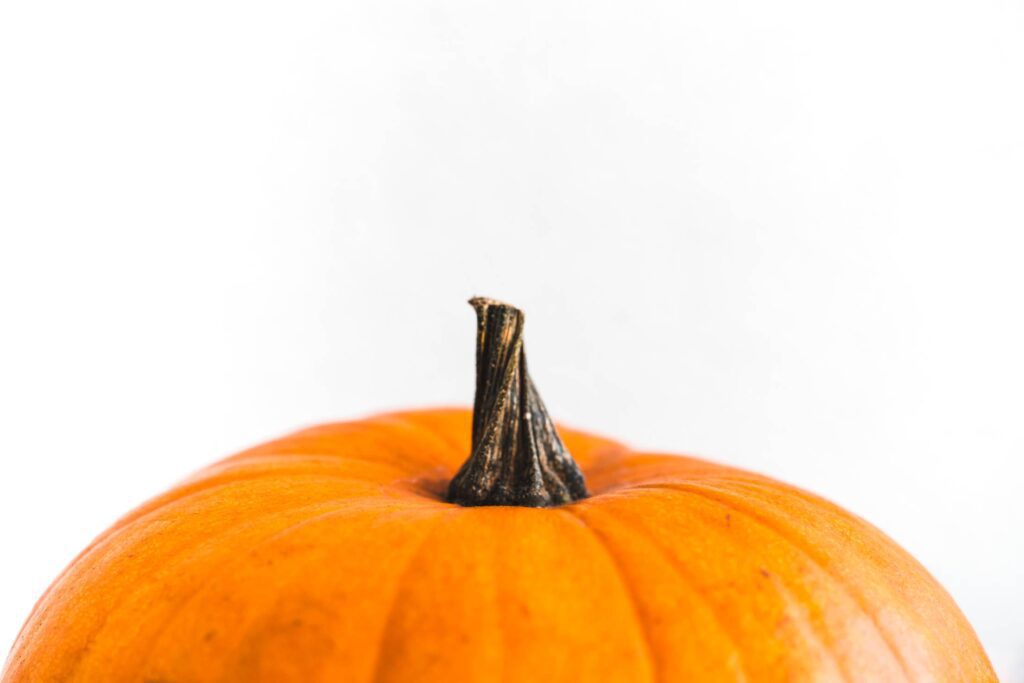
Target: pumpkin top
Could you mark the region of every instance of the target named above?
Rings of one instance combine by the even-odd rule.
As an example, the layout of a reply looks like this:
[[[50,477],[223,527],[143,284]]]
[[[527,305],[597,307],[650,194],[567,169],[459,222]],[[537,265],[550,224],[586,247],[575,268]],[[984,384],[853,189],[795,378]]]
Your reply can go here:
[[[981,645],[951,598],[920,564],[873,526],[814,495],[759,475],[692,458],[632,451],[621,444],[566,428],[560,439],[526,372],[520,310],[488,300],[473,300],[478,316],[478,376],[475,411],[456,409],[405,412],[306,429],[217,462],[125,516],[86,548],[54,582],[30,615],[0,676],[3,683],[38,681],[424,681],[658,681],[758,682],[997,681]],[[590,497],[566,445],[587,475]]]

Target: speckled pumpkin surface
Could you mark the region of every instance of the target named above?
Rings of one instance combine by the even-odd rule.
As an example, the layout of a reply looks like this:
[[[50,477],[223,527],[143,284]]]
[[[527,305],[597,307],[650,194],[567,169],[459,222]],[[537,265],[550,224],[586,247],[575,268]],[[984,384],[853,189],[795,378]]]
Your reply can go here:
[[[443,501],[445,487],[470,451],[471,412],[437,409],[315,427],[253,449],[213,465],[122,519],[81,554],[42,597],[14,646],[2,681],[49,681],[781,681],[995,681],[995,677],[974,633],[950,597],[916,561],[868,523],[808,493],[754,474],[690,458],[632,452],[613,442],[563,428],[562,437],[586,476],[592,496],[558,508],[460,507]]]

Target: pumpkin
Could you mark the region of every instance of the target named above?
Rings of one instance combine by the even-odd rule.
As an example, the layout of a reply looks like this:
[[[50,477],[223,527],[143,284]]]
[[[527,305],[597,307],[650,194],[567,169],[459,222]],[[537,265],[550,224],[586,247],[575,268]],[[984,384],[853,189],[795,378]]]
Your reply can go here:
[[[756,474],[693,458],[633,451],[617,442],[569,429],[555,429],[528,374],[522,347],[522,312],[498,302],[478,298],[477,388],[474,409],[421,410],[313,427],[235,455],[207,468],[118,521],[77,557],[41,598],[16,641],[4,670],[3,682],[48,681],[652,681],[993,681],[997,680],[972,629],[948,594],[913,558],[869,523],[810,493]]]

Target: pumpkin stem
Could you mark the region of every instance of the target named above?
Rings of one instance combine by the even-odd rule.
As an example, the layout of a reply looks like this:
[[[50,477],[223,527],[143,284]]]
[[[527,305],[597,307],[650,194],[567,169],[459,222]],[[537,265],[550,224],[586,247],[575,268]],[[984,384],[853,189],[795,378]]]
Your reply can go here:
[[[470,456],[449,485],[448,501],[465,506],[507,505],[531,507],[556,506],[584,498],[588,495],[582,474],[562,442],[528,373],[523,345],[524,315],[520,309],[491,299],[474,298],[469,301],[477,313],[476,385],[472,429],[472,448]]]

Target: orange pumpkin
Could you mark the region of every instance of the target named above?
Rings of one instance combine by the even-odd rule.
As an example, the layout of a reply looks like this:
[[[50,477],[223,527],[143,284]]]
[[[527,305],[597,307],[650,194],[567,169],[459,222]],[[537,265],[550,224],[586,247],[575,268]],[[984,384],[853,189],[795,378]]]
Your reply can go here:
[[[475,414],[459,409],[407,412],[307,429],[218,462],[121,519],[77,557],[40,600],[20,634],[4,670],[3,682],[42,681],[805,681],[996,681],[974,632],[945,590],[911,557],[872,525],[813,495],[759,475],[692,458],[635,452],[616,442],[568,429],[556,433],[526,372],[520,311],[488,300],[474,300],[480,319]]]

